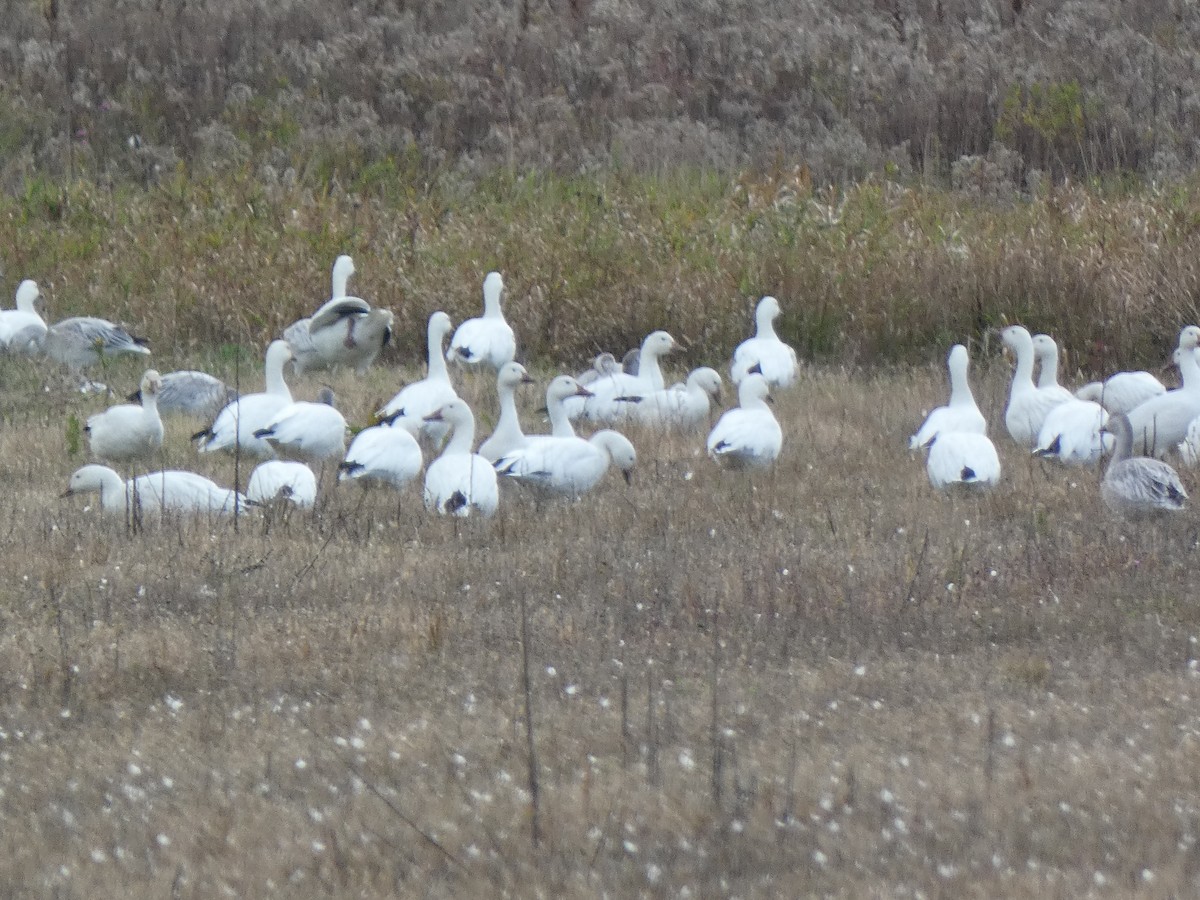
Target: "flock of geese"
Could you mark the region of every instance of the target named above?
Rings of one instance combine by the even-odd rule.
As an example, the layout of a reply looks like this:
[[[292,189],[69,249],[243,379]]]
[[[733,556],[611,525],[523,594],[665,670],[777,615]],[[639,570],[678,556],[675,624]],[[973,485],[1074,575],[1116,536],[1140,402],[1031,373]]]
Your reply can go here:
[[[347,292],[354,261],[341,255],[332,268],[331,298],[307,318],[294,323],[266,348],[264,390],[239,395],[216,377],[197,371],[145,372],[131,401],[89,416],[85,429],[93,462],[72,473],[66,493],[99,493],[101,509],[114,513],[141,511],[230,514],[251,505],[282,503],[314,507],[325,467],[336,467],[338,481],[376,482],[399,490],[422,475],[425,507],[446,516],[493,515],[499,507],[503,482],[540,494],[576,498],[593,489],[613,466],[628,480],[638,458],[633,443],[617,429],[623,424],[693,431],[706,425],[723,382],[719,372],[705,366],[691,373],[683,384],[667,385],[659,361],[677,346],[668,332],[654,331],[619,363],[612,354],[602,353],[585,373],[553,377],[545,391],[549,434],[526,434],[518,417],[516,391],[534,380],[518,361],[516,336],[503,313],[503,278],[493,271],[483,281],[483,315],[454,326],[445,311],[428,317],[428,367],[425,377],[403,387],[346,445],[351,429],[328,391],[315,401],[295,400],[286,380],[289,362],[298,373],[345,367],[365,374],[391,336],[393,314]],[[782,430],[767,401],[772,389],[792,386],[798,375],[797,354],[774,331],[781,307],[773,297],[763,297],[756,309],[756,334],[736,348],[729,375],[738,388],[738,407],[723,412],[705,441],[708,455],[724,468],[768,468],[782,450]],[[47,326],[35,307],[41,295],[36,282],[26,280],[17,289],[15,310],[0,310],[0,346],[13,354],[45,354],[78,375],[107,356],[150,353],[145,341],[107,320],[82,316]],[[261,461],[252,471],[244,494],[192,472],[165,469],[125,479],[114,467],[134,467],[157,459],[164,443],[163,416],[190,416],[208,424],[192,436],[199,453],[226,452]],[[493,433],[477,446],[474,412],[456,391],[454,368],[495,373],[500,414]],[[599,428],[586,439],[575,432],[577,424]]]
[[[1118,373],[1102,382],[1093,382],[1072,393],[1058,383],[1058,344],[1048,335],[1031,336],[1025,327],[1013,324],[1001,332],[1002,345],[1015,356],[1016,363],[1004,417],[1006,429],[1015,443],[1040,457],[1075,466],[1094,466],[1110,456],[1099,488],[1104,502],[1118,516],[1135,519],[1183,510],[1188,497],[1176,471],[1163,459],[1174,452],[1190,465],[1200,461],[1200,367],[1195,354],[1200,341],[1200,327],[1188,326],[1181,331],[1174,357],[1183,386],[1170,392],[1154,375],[1144,371]],[[948,357],[951,391],[948,405],[933,410],[910,441],[910,450],[927,449],[926,469],[935,488],[992,489],[1000,480],[1001,466],[995,446],[987,436],[987,423],[975,400],[968,381],[969,355],[962,344],[953,346]],[[1041,368],[1034,381],[1035,364]]]

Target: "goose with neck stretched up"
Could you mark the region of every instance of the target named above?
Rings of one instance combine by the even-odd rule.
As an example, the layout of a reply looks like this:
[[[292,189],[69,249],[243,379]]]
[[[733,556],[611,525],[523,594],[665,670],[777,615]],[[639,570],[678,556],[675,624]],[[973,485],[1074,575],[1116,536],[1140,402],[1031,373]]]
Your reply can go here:
[[[162,385],[158,371],[151,369],[144,373],[140,387],[141,405],[118,405],[89,417],[85,427],[93,457],[110,462],[126,461],[155,456],[163,447],[164,427],[157,408],[157,398]]]
[[[456,398],[426,417],[431,421],[445,422],[451,429],[450,437],[440,456],[427,467],[424,484],[424,500],[426,508],[444,515],[463,517],[474,515],[489,517],[496,513],[499,503],[499,496],[496,471],[490,462],[473,452],[475,425],[473,414],[465,402]]]
[[[947,361],[950,380],[950,398],[946,406],[936,408],[929,414],[920,428],[910,439],[909,448],[913,450],[929,447],[941,433],[966,433],[986,435],[987,423],[976,402],[968,381],[969,355],[965,345],[957,344],[950,349]]]
[[[613,430],[600,430],[586,440],[578,437],[549,437],[525,447],[514,450],[497,460],[495,466],[499,475],[542,492],[562,496],[577,497],[593,489],[600,481],[611,463],[617,467],[628,485],[637,459],[636,449],[626,437]]]
[[[9,352],[30,355],[40,352],[47,333],[47,326],[41,315],[37,312],[36,303],[42,296],[37,282],[27,278],[19,284],[15,296],[15,309],[0,311],[0,347]]]
[[[1186,438],[1190,424],[1200,415],[1200,367],[1194,351],[1200,343],[1200,327],[1192,325],[1181,330],[1176,354],[1182,383],[1180,388],[1152,398],[1135,407],[1128,415],[1132,433],[1132,450],[1133,454],[1162,458]]]
[[[1035,357],[1039,367],[1037,386],[1039,390],[1049,392],[1065,401],[1075,398],[1073,394],[1059,384],[1059,361],[1060,351],[1057,342],[1050,336],[1046,334],[1037,334],[1032,337]]]
[[[771,467],[779,457],[782,446],[782,430],[767,402],[771,390],[765,378],[753,368],[739,386],[739,406],[724,413],[708,436],[707,447],[709,456],[721,466],[731,469],[759,469]]]
[[[497,370],[506,363],[513,361],[516,354],[515,334],[503,315],[502,300],[504,287],[503,278],[499,272],[491,272],[485,277],[483,286],[484,304],[483,316],[466,320],[455,330],[447,355],[448,360],[471,366],[488,366]]]
[[[443,405],[458,397],[451,380],[442,348],[445,339],[453,327],[449,315],[439,310],[430,316],[427,327],[427,373],[425,378],[407,385],[375,414],[380,422],[393,426],[400,425],[423,435],[436,446],[444,440],[448,430],[446,423],[425,418]]]
[[[1018,324],[1004,328],[1001,335],[1004,346],[1016,356],[1016,364],[1005,414],[1005,422],[1008,432],[1015,442],[1030,450],[1034,449],[1040,429],[1050,409],[1072,396],[1063,390],[1041,390],[1035,384],[1033,378],[1035,359],[1035,349],[1032,337],[1026,328]]]
[[[103,511],[112,515],[138,509],[144,512],[192,514],[234,514],[235,508],[245,510],[246,497],[232,490],[222,488],[207,478],[192,472],[169,470],[141,475],[126,482],[112,468],[93,464],[82,467],[71,476],[65,495],[99,492]]]
[[[1125,518],[1137,519],[1181,511],[1187,503],[1188,495],[1174,469],[1160,460],[1134,454],[1135,434],[1127,416],[1119,413],[1110,416],[1105,429],[1114,437],[1114,448],[1100,487],[1102,499],[1111,511]]]
[[[795,350],[781,339],[776,332],[774,322],[781,314],[781,309],[776,297],[764,296],[757,304],[755,316],[756,324],[755,336],[744,341],[735,349],[730,369],[732,382],[738,386],[756,364],[770,386],[774,388],[786,388],[794,384],[799,372],[798,358]]]
[[[267,347],[265,362],[265,388],[263,392],[243,395],[225,406],[217,415],[210,426],[192,436],[197,441],[199,452],[229,451],[233,452],[240,448],[242,452],[258,457],[273,458],[276,454],[269,442],[255,436],[255,432],[267,427],[273,417],[294,401],[283,374],[284,367],[291,358],[291,349],[284,340],[275,340]]]
[[[479,447],[479,454],[493,463],[503,455],[526,444],[527,439],[521,427],[516,402],[516,391],[520,385],[535,383],[522,364],[511,362],[502,366],[497,376],[497,390],[499,401],[499,416],[494,431]]]

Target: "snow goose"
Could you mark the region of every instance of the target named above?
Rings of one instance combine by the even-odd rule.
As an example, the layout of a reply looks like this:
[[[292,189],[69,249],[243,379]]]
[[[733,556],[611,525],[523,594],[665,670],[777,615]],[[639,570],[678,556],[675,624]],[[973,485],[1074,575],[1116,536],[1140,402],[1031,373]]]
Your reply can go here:
[[[974,490],[992,489],[1000,480],[1001,468],[997,452],[992,442],[984,433],[943,431],[936,434],[929,446],[929,453],[926,463],[927,474],[931,484],[936,490],[946,490],[956,486]]]
[[[302,462],[279,460],[269,460],[258,464],[252,472],[247,485],[246,494],[249,501],[264,505],[280,502],[286,502],[301,508],[312,508],[316,503],[317,482],[313,471]]]
[[[985,435],[987,430],[986,422],[974,398],[968,379],[969,355],[966,346],[957,343],[951,348],[947,361],[950,379],[950,396],[948,405],[934,409],[927,417],[917,433],[910,438],[909,449],[927,448],[942,433],[967,433]]]
[[[449,425],[452,433],[441,455],[427,467],[424,484],[424,502],[427,509],[436,511],[440,514],[464,517],[476,513],[485,517],[493,515],[497,511],[499,500],[496,471],[488,461],[472,451],[475,427],[472,412],[465,402],[456,398],[428,416],[431,421],[443,421]]]
[[[438,310],[429,317],[427,328],[427,354],[428,364],[426,377],[403,388],[377,413],[377,419],[390,425],[405,424],[405,420],[417,429],[435,445],[440,444],[448,432],[445,422],[425,421],[428,415],[458,396],[451,382],[442,348],[446,336],[453,328],[449,315]]]
[[[577,437],[546,438],[523,448],[516,449],[496,461],[497,474],[546,493],[577,497],[589,491],[599,483],[611,461],[621,472],[628,484],[637,459],[636,450],[628,439],[616,431],[600,430],[587,440]]]
[[[283,336],[293,351],[295,372],[300,373],[344,366],[353,368],[360,376],[365,373],[391,337],[394,318],[390,311],[371,307],[365,300],[347,295],[347,281],[355,271],[351,256],[343,255],[336,259],[333,269],[330,299],[309,318],[299,320],[284,330]]]
[[[72,317],[59,322],[49,327],[43,344],[46,355],[76,372],[99,362],[101,358],[125,354],[150,355],[146,339],[133,336],[123,328],[103,319],[92,317]]]
[[[643,342],[639,354],[637,375],[630,375],[622,371],[598,378],[587,387],[593,397],[568,400],[566,407],[573,421],[582,415],[591,421],[602,423],[610,423],[622,420],[629,412],[628,405],[617,400],[618,397],[664,390],[666,386],[660,364],[661,357],[670,352],[676,347],[676,342],[668,332],[660,330],[649,334]]]
[[[550,436],[559,438],[576,436],[567,404],[575,398],[585,399],[592,396],[590,391],[578,383],[576,379],[568,375],[560,375],[551,380],[546,390],[546,410],[551,428]],[[542,435],[526,435],[528,443],[548,436]]]
[[[1111,447],[1111,437],[1102,431],[1109,415],[1099,403],[1072,398],[1051,408],[1047,414],[1040,429],[1033,454],[1069,465],[1094,466]]]
[[[244,506],[246,498],[232,490],[222,488],[207,478],[191,472],[170,470],[141,475],[127,482],[109,467],[93,464],[82,467],[72,475],[64,496],[81,493],[100,492],[101,506],[106,513],[122,513],[131,509],[170,511],[193,514],[202,513],[233,514],[236,505]]]
[[[141,405],[118,405],[89,417],[85,426],[92,455],[97,458],[113,462],[150,457],[162,449],[164,429],[157,407],[157,398],[162,385],[158,371],[151,369],[144,373],[141,383]]]
[[[1035,358],[1039,366],[1037,385],[1039,390],[1049,392],[1065,400],[1075,399],[1074,394],[1059,384],[1058,376],[1059,358],[1059,348],[1056,341],[1051,336],[1044,334],[1040,334],[1032,336]]]
[[[1079,399],[1100,403],[1108,413],[1128,413],[1137,406],[1149,399],[1166,393],[1166,388],[1158,378],[1146,371],[1118,372],[1102,382],[1091,382],[1078,389],[1074,395]]]
[[[478,453],[493,464],[499,457],[512,450],[525,445],[527,440],[522,430],[516,405],[516,390],[522,384],[533,384],[534,380],[520,363],[508,362],[500,370],[497,377],[497,388],[500,412],[496,426],[492,434],[480,445]]]
[[[362,430],[354,437],[339,468],[339,481],[358,480],[381,482],[398,489],[403,487],[420,473],[423,463],[422,451],[416,437],[404,426],[375,425]]]
[[[335,398],[332,390],[327,387],[322,389],[316,402],[296,401],[279,410],[265,425],[254,432],[254,437],[269,442],[277,451],[317,464],[344,458],[348,425],[344,417],[334,406]]]
[[[1110,510],[1123,517],[1133,519],[1183,510],[1188,496],[1174,469],[1160,460],[1134,455],[1135,434],[1127,416],[1117,413],[1109,417],[1106,428],[1114,439],[1113,453],[1101,483],[1101,497]]]
[[[163,374],[157,400],[159,414],[174,414],[202,418],[210,418],[226,405],[236,399],[238,393],[217,378],[201,371],[189,370],[181,370]],[[127,396],[129,401],[141,402],[142,394],[140,389]]]
[[[275,451],[267,441],[255,437],[255,432],[267,426],[273,417],[292,402],[292,396],[283,374],[284,367],[291,358],[291,350],[284,340],[275,340],[267,347],[265,362],[265,391],[241,396],[223,408],[217,415],[210,427],[193,435],[193,440],[200,441],[198,448],[201,453],[222,450],[233,451],[240,446],[242,451],[259,457],[275,457]]]
[[[738,386],[756,364],[771,387],[787,388],[795,382],[799,369],[796,351],[778,337],[773,323],[782,313],[777,299],[771,296],[763,296],[757,305],[755,314],[756,324],[756,335],[744,341],[735,349],[730,369],[732,382]]]
[[[1128,413],[1133,436],[1132,453],[1161,458],[1187,437],[1189,424],[1200,415],[1200,369],[1194,351],[1200,341],[1200,326],[1187,326],[1180,332],[1177,359],[1183,387],[1146,400]]]
[[[778,458],[782,445],[782,429],[767,403],[770,389],[766,379],[752,369],[739,386],[739,406],[724,413],[710,433],[707,440],[707,450],[712,459],[728,469],[769,468]]]
[[[40,289],[35,281],[27,279],[20,283],[15,294],[15,309],[0,311],[0,343],[6,351],[27,354],[35,354],[40,352],[47,333],[47,327],[45,322],[36,310],[36,303],[41,297]]]
[[[484,313],[482,317],[469,319],[463,322],[454,333],[447,356],[450,360],[473,366],[485,364],[497,369],[514,359],[516,352],[515,335],[504,317],[502,308],[503,280],[499,272],[490,272],[485,278],[483,286],[484,304]]]
[[[595,358],[591,367],[575,377],[578,383],[585,386],[594,382],[601,377],[610,375],[622,370],[613,353],[603,352]]]
[[[1041,427],[1049,410],[1072,396],[1063,389],[1040,390],[1033,382],[1033,371],[1035,360],[1034,342],[1027,329],[1019,325],[1005,327],[1001,334],[1004,345],[1016,355],[1016,364],[1005,414],[1005,424],[1013,440],[1032,451],[1034,447]]]
[[[687,429],[696,427],[708,421],[711,410],[711,403],[720,396],[722,381],[718,372],[710,367],[700,367],[690,373],[685,383],[662,390],[619,397],[617,401],[629,404],[626,416],[631,420],[650,427]]]

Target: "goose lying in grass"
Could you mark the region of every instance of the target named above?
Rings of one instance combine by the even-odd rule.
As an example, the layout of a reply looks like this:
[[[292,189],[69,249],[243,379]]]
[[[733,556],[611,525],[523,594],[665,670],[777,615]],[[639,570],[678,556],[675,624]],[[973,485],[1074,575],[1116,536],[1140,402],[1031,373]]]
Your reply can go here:
[[[164,429],[157,407],[157,401],[162,382],[158,372],[150,368],[144,373],[139,392],[141,399],[141,405],[118,405],[89,417],[85,427],[93,457],[111,462],[125,461],[151,457],[160,451],[163,443]]]
[[[586,386],[602,377],[611,375],[622,370],[614,355],[608,352],[603,352],[594,359],[592,366],[575,377],[579,384]]]
[[[577,497],[589,491],[598,484],[611,463],[616,466],[628,484],[637,459],[636,450],[629,440],[615,430],[600,430],[587,440],[577,437],[547,437],[528,446],[514,450],[496,461],[496,470],[499,475],[543,492],[565,496]]]
[[[161,375],[161,386],[158,393],[157,404],[159,415],[177,414],[202,419],[210,419],[225,406],[237,398],[237,392],[216,377],[200,371],[190,370],[179,370]],[[129,401],[141,403],[142,393],[140,388],[126,397]]]
[[[1101,496],[1106,505],[1115,513],[1125,518],[1136,519],[1180,511],[1185,507],[1188,496],[1175,470],[1167,464],[1159,460],[1142,456],[1134,456],[1134,434],[1128,417],[1119,413],[1109,416],[1106,429],[1114,437],[1114,447],[1111,458],[1101,483]]]
[[[110,467],[92,464],[82,467],[71,476],[65,495],[94,492],[100,493],[102,509],[107,513],[118,514],[135,508],[144,511],[164,512],[169,511],[187,514],[233,514],[236,505],[245,505],[246,498],[232,490],[222,488],[207,478],[191,472],[170,470],[141,475],[127,482]]]
[[[1001,467],[997,452],[991,440],[984,434],[964,432],[940,432],[931,441],[926,465],[928,478],[935,489],[942,490],[959,487],[975,490],[989,489],[999,483]]]
[[[268,426],[274,416],[293,402],[283,374],[284,367],[291,358],[291,350],[284,340],[276,340],[271,343],[266,351],[265,372],[265,392],[243,395],[226,406],[218,413],[211,426],[193,435],[193,440],[198,440],[200,453],[224,450],[232,452],[240,446],[243,453],[270,458],[275,457],[275,451],[267,441],[255,436],[255,432]]]
[[[255,430],[254,437],[268,442],[277,452],[318,464],[329,461],[339,461],[344,457],[346,446],[347,421],[334,406],[334,392],[327,387],[322,389],[317,402],[299,401],[287,405],[272,416],[263,427]]]
[[[46,355],[76,372],[96,364],[104,357],[111,357],[125,354],[150,355],[146,339],[133,336],[122,327],[103,319],[92,317],[72,317],[59,322],[48,328],[43,345]]]
[[[618,397],[616,401],[627,404],[624,418],[648,427],[685,429],[694,428],[708,421],[712,402],[720,396],[722,382],[719,373],[709,367],[701,367],[690,373],[685,383],[661,390]]]
[[[339,465],[339,481],[358,480],[383,483],[398,489],[403,487],[419,475],[424,462],[421,448],[415,436],[404,426],[375,425],[362,430],[352,440],[343,460]]]
[[[773,323],[782,313],[777,299],[771,296],[764,296],[757,305],[755,314],[756,324],[756,335],[744,341],[735,349],[730,369],[731,379],[738,386],[756,364],[771,387],[786,388],[794,384],[799,372],[798,358],[795,350],[778,337]]]
[[[1109,415],[1097,402],[1072,399],[1055,406],[1048,412],[1039,433],[1034,455],[1055,460],[1068,465],[1094,465],[1099,462],[1106,451],[1111,448],[1112,437],[1102,431]]]
[[[454,333],[447,356],[449,360],[472,366],[485,365],[497,370],[506,363],[513,361],[516,354],[515,336],[511,327],[505,319],[502,308],[503,280],[499,272],[490,272],[485,278],[483,286],[484,304],[484,313],[482,317],[468,319],[462,323]]]
[[[952,347],[947,360],[951,389],[948,405],[934,409],[928,416],[918,431],[910,438],[909,449],[928,448],[941,433],[967,433],[985,435],[987,428],[986,422],[975,400],[968,381],[969,355],[965,345],[957,344]]]
[[[428,365],[426,377],[403,388],[377,412],[377,419],[389,425],[412,425],[409,430],[423,435],[436,446],[444,440],[449,429],[443,421],[427,421],[426,417],[450,401],[457,398],[442,351],[443,341],[452,328],[451,320],[445,312],[437,311],[430,316],[427,327],[427,351]]]
[[[301,508],[311,508],[315,505],[317,488],[316,477],[310,468],[302,462],[278,460],[269,460],[258,464],[252,472],[247,485],[246,496],[251,502],[266,505],[277,502],[285,502]]]
[[[473,414],[465,402],[455,398],[427,417],[431,421],[444,421],[451,429],[450,438],[440,456],[427,467],[424,484],[424,501],[427,509],[436,511],[440,514],[464,517],[476,514],[487,517],[496,513],[499,502],[496,471],[487,460],[473,452],[475,426]]]
[[[628,404],[621,402],[616,398],[660,391],[666,387],[660,364],[661,357],[673,350],[677,344],[669,333],[659,330],[645,337],[639,354],[637,375],[629,375],[622,371],[597,378],[588,387],[592,397],[567,400],[566,408],[572,420],[578,420],[581,415],[596,423],[610,423],[621,421],[629,411]]]
[[[494,431],[480,446],[478,451],[481,456],[493,463],[503,455],[526,444],[527,438],[522,430],[516,405],[516,390],[522,384],[533,384],[534,380],[520,363],[511,362],[502,366],[497,376],[497,389],[500,413]]]
[[[36,303],[41,297],[40,289],[35,281],[27,279],[21,282],[15,294],[15,309],[0,311],[0,346],[8,352],[32,355],[41,352],[42,347],[48,330],[45,322],[36,309]]]
[[[739,386],[739,406],[724,413],[708,436],[707,449],[710,457],[725,468],[736,469],[754,469],[771,467],[779,457],[782,446],[782,429],[767,403],[770,390],[764,376],[752,370]]]

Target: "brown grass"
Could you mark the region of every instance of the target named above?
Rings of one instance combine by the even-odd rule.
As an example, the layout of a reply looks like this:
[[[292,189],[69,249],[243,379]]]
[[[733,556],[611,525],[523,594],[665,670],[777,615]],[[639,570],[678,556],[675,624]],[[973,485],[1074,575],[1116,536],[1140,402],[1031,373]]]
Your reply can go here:
[[[880,372],[815,367],[777,405],[787,442],[777,470],[756,478],[721,474],[699,454],[700,436],[672,441],[634,433],[642,460],[632,490],[613,477],[584,503],[539,506],[507,493],[496,521],[455,523],[424,515],[416,492],[329,490],[317,512],[266,523],[171,522],[133,535],[77,500],[55,499],[80,458],[67,456],[63,420],[101,405],[54,390],[27,404],[44,379],[8,359],[0,448],[0,524],[7,548],[0,561],[0,815],[5,823],[0,879],[13,895],[104,896],[763,896],[1187,896],[1197,890],[1196,689],[1195,513],[1150,528],[1128,529],[1103,514],[1094,473],[1045,468],[1000,440],[1006,480],[989,498],[935,497],[903,441],[945,391],[941,366]],[[542,841],[532,846],[522,672],[521,603],[527,604],[529,669]],[[355,420],[399,384],[399,372],[377,368],[364,385],[334,378]],[[998,431],[1007,370],[986,358],[977,365],[978,394]],[[232,480],[230,459],[195,458],[175,427],[168,460]],[[490,391],[472,385],[476,408],[490,409]],[[132,380],[132,365],[118,365],[111,380]]]

